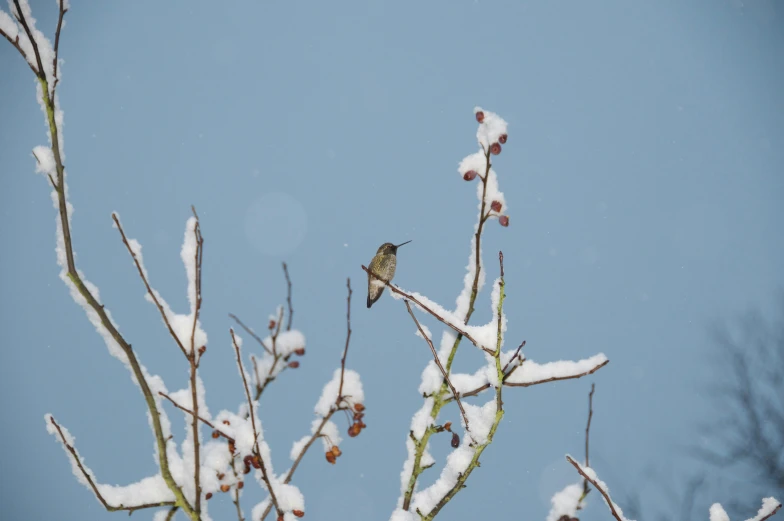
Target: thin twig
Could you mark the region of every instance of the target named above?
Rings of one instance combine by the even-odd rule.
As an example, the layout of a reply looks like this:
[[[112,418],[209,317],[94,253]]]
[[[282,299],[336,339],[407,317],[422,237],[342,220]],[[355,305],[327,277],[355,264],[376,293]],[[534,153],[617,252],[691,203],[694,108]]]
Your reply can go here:
[[[131,512],[142,509],[165,506],[172,506],[176,503],[172,501],[153,503],[149,503],[137,505],[120,505],[118,506],[110,505],[101,494],[96,484],[90,475],[84,467],[74,447],[68,443],[64,434],[59,424],[50,416],[50,421],[56,429],[63,444],[70,453],[83,476],[86,480],[95,494],[97,498],[107,511],[122,511],[126,510]]]
[[[253,338],[258,342],[267,353],[272,354],[272,351],[267,347],[263,341],[252,329],[247,326],[235,315],[230,313],[229,316],[232,319],[241,327]]]
[[[19,42],[18,28],[17,31],[17,36],[12,39],[11,36],[4,31],[0,27],[0,34],[8,40],[11,45],[15,47],[20,54],[24,59],[27,64],[36,76],[38,76],[38,72],[30,61],[20,45]]]
[[[255,446],[256,452],[259,458],[260,468],[262,474],[262,478],[266,485],[270,495],[271,501],[274,506],[279,517],[283,514],[282,513],[268,475],[264,461],[260,451],[258,439],[259,437],[258,431],[256,426],[254,409],[244,367],[242,363],[240,351],[233,329],[229,329],[232,338],[232,342],[235,350],[237,363],[241,374],[243,386],[245,392],[250,414],[251,422],[254,433]]]
[[[194,206],[190,207],[196,220],[194,227],[194,238],[196,242],[196,249],[194,253],[195,279],[194,284],[195,297],[190,344],[190,351],[188,357],[190,368],[190,384],[193,415],[191,424],[193,441],[194,465],[194,485],[196,502],[194,508],[198,516],[201,511],[201,502],[202,492],[200,480],[201,460],[201,455],[198,420],[199,416],[198,389],[197,385],[198,367],[201,354],[197,349],[195,343],[195,336],[202,303],[201,284],[203,248],[203,238],[201,233],[199,220]]]
[[[408,301],[404,301],[410,315],[417,327],[420,334],[424,339],[430,348],[436,364],[440,370],[444,379],[447,383],[458,406],[465,422],[466,431],[469,431],[469,422],[464,408],[460,399],[460,395],[456,390],[450,380],[440,360],[432,342],[428,335],[426,334],[418,320],[415,316]]]
[[[56,28],[54,48],[53,69],[53,73],[54,81],[52,89],[53,96],[59,81],[58,73],[59,49],[59,45],[60,35],[63,24],[64,16],[68,9],[64,7],[64,0],[59,0],[59,14]]]
[[[618,521],[627,521],[617,511],[615,508],[615,504],[612,500],[607,491],[600,487],[595,479],[588,476],[583,469],[577,462],[567,455],[566,458],[577,470],[579,474],[583,476],[585,480],[592,484],[600,493],[604,498],[613,517]]]
[[[370,275],[381,281],[393,292],[404,297],[404,298],[413,302],[422,309],[444,324],[472,342],[473,344],[489,354],[493,355],[493,350],[480,345],[478,343],[473,337],[464,330],[448,321],[419,301],[417,298],[406,292],[375,274],[370,271],[366,266],[362,265],[362,269]]]
[[[175,342],[181,350],[184,356],[188,357],[188,353],[185,348],[181,340],[174,330],[170,322],[165,309],[155,292],[152,288],[145,274],[145,272],[135,252],[132,248],[116,213],[112,213],[112,218],[121,236],[123,242],[132,258],[149,296],[153,301],[160,313],[164,323]]]
[[[350,278],[347,278],[347,292],[348,290],[347,299],[347,333],[345,345],[342,358],[341,359],[341,369],[340,380],[336,402],[336,407],[340,407],[340,403],[342,400],[342,394],[344,379],[345,367],[350,338],[352,334],[350,317],[351,305],[351,297],[353,292],[350,285]]]
[[[174,400],[170,396],[163,392],[159,391],[158,394],[168,400],[174,406],[182,411],[194,416],[194,412],[186,408],[178,403]],[[224,437],[230,441],[235,441],[232,437],[227,435],[219,430],[211,421],[206,419],[201,416],[198,416],[198,420],[202,422],[209,427],[217,431],[220,435]]]
[[[34,37],[21,8],[18,0],[13,0],[16,9],[16,13],[14,13],[18,21],[23,27],[33,49],[38,69],[38,75],[40,79],[47,81],[45,70],[43,66],[37,42]]]
[[[292,323],[294,311],[292,305],[292,285],[287,266],[287,265],[284,261],[282,264],[287,285],[287,293],[288,315],[286,330],[289,331],[291,330]]]
[[[589,395],[589,409],[587,423],[585,431],[585,465],[590,467],[589,452],[589,438],[591,423],[593,412],[592,403],[595,390],[595,384],[592,383]],[[581,505],[583,501],[590,491],[588,480],[584,480],[583,487],[583,493],[577,505]]]
[[[174,517],[179,508],[180,507],[175,506],[171,507],[167,513],[165,520],[166,521],[170,521],[175,518]]]

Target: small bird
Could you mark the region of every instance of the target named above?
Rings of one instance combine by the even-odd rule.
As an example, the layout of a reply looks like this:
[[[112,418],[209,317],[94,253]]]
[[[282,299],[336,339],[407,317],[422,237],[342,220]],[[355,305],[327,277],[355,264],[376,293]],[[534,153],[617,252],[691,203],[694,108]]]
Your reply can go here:
[[[394,276],[396,268],[396,256],[397,250],[400,246],[410,243],[410,240],[398,245],[390,243],[384,243],[378,249],[369,266],[369,271],[378,276],[381,280],[368,273],[368,288],[367,307],[370,308],[380,297],[385,287],[385,282],[390,282]]]

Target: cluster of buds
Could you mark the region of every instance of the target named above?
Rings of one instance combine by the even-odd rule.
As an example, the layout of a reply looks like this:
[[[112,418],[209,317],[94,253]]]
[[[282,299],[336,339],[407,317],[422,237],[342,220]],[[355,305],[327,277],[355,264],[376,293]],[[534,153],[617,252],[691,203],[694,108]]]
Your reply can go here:
[[[244,474],[249,474],[251,466],[256,469],[261,469],[261,464],[259,456],[254,454],[255,455],[247,454],[243,459],[244,468],[243,471]]]
[[[506,215],[500,215],[503,204],[499,201],[495,200],[490,204],[491,211],[498,215],[499,224],[503,227],[509,227],[509,217]],[[505,133],[498,136],[498,141],[491,144],[489,148],[490,154],[496,155],[500,154],[502,149],[501,145],[506,143],[508,139],[508,135]],[[479,176],[483,182],[487,182],[486,178],[481,177],[477,171],[473,169],[470,169],[463,173],[463,179],[466,181],[472,181]],[[475,114],[477,122],[481,124],[485,121],[485,115],[483,111],[477,111]]]
[[[326,460],[331,464],[335,464],[337,457],[341,456],[342,452],[337,445],[333,445],[330,450],[326,452]]]
[[[348,428],[348,435],[351,437],[355,437],[359,435],[362,430],[367,427],[363,420],[365,407],[362,403],[357,403],[353,405],[354,412],[353,417],[353,421],[352,425]]]

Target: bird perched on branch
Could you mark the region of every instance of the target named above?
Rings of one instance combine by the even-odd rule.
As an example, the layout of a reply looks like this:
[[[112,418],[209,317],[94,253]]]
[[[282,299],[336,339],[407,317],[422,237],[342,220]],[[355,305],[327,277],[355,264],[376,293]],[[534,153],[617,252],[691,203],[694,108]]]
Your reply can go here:
[[[380,297],[385,287],[386,283],[390,282],[394,276],[396,268],[396,259],[397,249],[401,246],[409,243],[411,240],[397,245],[386,243],[382,244],[378,249],[369,266],[367,307],[370,308]]]

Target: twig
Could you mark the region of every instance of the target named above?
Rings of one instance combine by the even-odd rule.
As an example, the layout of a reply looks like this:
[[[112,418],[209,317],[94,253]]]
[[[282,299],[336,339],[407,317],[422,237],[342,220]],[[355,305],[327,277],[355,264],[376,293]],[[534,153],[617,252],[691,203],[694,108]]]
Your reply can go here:
[[[288,315],[286,330],[289,331],[291,330],[292,323],[294,311],[292,305],[292,285],[288,270],[287,265],[284,261],[282,264],[287,285],[287,293]]]
[[[47,81],[46,75],[43,66],[37,42],[34,37],[21,8],[18,0],[13,0],[16,12],[14,13],[18,21],[23,27],[33,49],[38,69],[38,76],[42,81]],[[46,96],[48,98],[48,91]]]
[[[133,260],[140,277],[144,284],[148,294],[151,298],[158,309],[160,313],[164,323],[173,339],[181,350],[184,356],[188,357],[188,354],[181,340],[174,330],[170,322],[165,309],[152,288],[146,276],[143,268],[136,254],[132,248],[116,213],[112,213],[112,218],[121,236],[122,240]]]
[[[366,266],[362,265],[362,269],[370,275],[381,281],[393,292],[413,302],[422,309],[444,324],[472,342],[473,344],[489,354],[493,354],[493,350],[487,348],[478,344],[478,342],[468,333],[464,330],[448,321],[422,303],[415,297],[398,288],[398,287],[385,280],[369,270]]]
[[[165,398],[177,408],[191,415],[191,416],[195,416],[193,411],[186,408],[181,405],[175,401],[170,396],[163,392],[159,391],[158,394]],[[198,415],[198,420],[202,422],[209,427],[216,430],[223,436],[229,440],[234,441],[231,437],[221,432],[211,421],[204,418]]]
[[[566,458],[577,470],[579,474],[583,476],[585,480],[592,484],[604,498],[613,517],[618,521],[626,521],[624,517],[616,510],[615,505],[608,493],[600,486],[598,484],[596,480],[588,476],[581,466],[567,454]]]
[[[592,403],[595,390],[595,384],[592,383],[589,395],[589,410],[586,428],[585,431],[585,465],[590,467],[589,452],[589,438],[591,423],[593,412]],[[590,490],[588,481],[585,479],[583,485],[583,492],[578,504],[578,509],[588,494]]]
[[[769,514],[765,516],[758,520],[759,521],[765,521],[770,518],[777,513],[780,508],[781,510],[782,505],[780,502]]]
[[[347,292],[348,290],[347,299],[347,333],[345,345],[342,358],[341,359],[341,371],[339,387],[336,402],[336,407],[340,407],[340,403],[342,400],[342,394],[344,379],[346,361],[350,338],[352,333],[350,320],[351,302],[351,297],[353,292],[350,285],[350,278],[347,278]]]
[[[252,427],[254,432],[255,448],[259,458],[260,468],[262,474],[262,478],[265,483],[270,494],[271,501],[274,506],[279,517],[283,514],[278,504],[277,499],[269,478],[263,458],[260,451],[258,442],[259,434],[256,426],[254,409],[249,387],[248,386],[244,368],[241,358],[240,349],[235,336],[233,329],[229,329],[232,338],[232,342],[235,350],[237,363],[241,374],[243,386],[248,404]]]
[[[196,249],[194,253],[195,277],[194,285],[195,297],[190,344],[190,351],[187,355],[190,367],[189,384],[190,384],[193,415],[191,424],[192,428],[194,463],[194,485],[196,502],[194,506],[197,516],[201,511],[201,504],[202,490],[200,481],[201,459],[198,418],[199,414],[198,391],[197,387],[198,367],[201,355],[195,344],[195,335],[202,303],[201,284],[203,248],[203,239],[200,228],[199,220],[195,207],[191,206],[192,212],[196,221],[194,227],[194,238],[196,242]]]
[[[54,95],[59,79],[57,72],[59,57],[59,45],[60,35],[63,23],[64,16],[68,9],[64,7],[64,0],[58,0],[59,8],[59,14],[56,28],[54,48],[53,69],[53,75],[54,81],[52,89],[52,94]]]
[[[229,316],[232,319],[241,327],[253,338],[258,342],[267,353],[272,354],[272,351],[268,348],[260,337],[251,329],[247,326],[235,315],[230,313]]]
[[[170,521],[175,518],[174,517],[179,507],[175,506],[172,506],[167,513],[165,520],[166,521]]]
[[[30,61],[20,45],[19,42],[18,28],[17,31],[17,36],[12,39],[11,36],[4,31],[0,27],[0,34],[8,40],[11,45],[15,47],[35,75],[38,76],[38,72]]]
[[[408,301],[404,301],[410,315],[417,327],[420,334],[424,339],[428,345],[432,353],[435,362],[452,392],[452,395],[457,403],[464,420],[465,421],[466,431],[469,431],[469,422],[464,408],[460,399],[460,395],[456,390],[450,380],[440,360],[432,342],[432,341],[423,329],[421,325],[415,316]]]
[[[575,379],[592,374],[609,363],[609,360],[605,360],[588,371],[582,373],[565,376],[558,376],[530,382],[518,383],[510,383],[505,381],[504,385],[511,387],[526,387],[556,381]]]
[[[59,424],[50,416],[50,421],[56,429],[63,444],[70,453],[83,476],[91,487],[97,498],[107,511],[122,511],[126,510],[132,513],[133,511],[142,509],[165,506],[173,506],[176,502],[170,501],[127,506],[125,505],[114,506],[109,504],[101,494],[96,484],[84,467],[74,447],[68,443],[64,434]]]
[[[305,445],[303,446],[293,464],[287,473],[283,483],[286,484],[290,483],[294,473],[307,452],[312,445],[321,435],[321,431],[332,416],[338,409],[333,409],[324,417],[314,433],[310,437]],[[262,514],[260,519],[263,521],[270,512],[273,506],[269,504]]]

